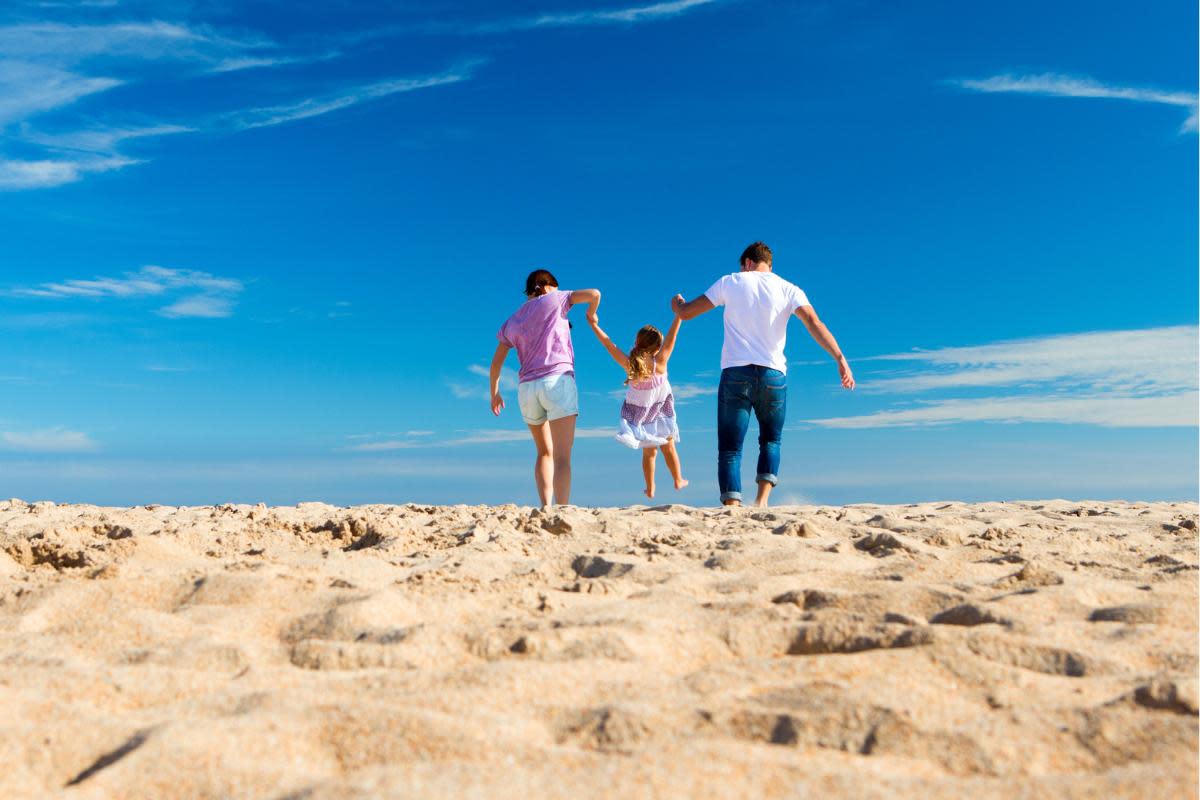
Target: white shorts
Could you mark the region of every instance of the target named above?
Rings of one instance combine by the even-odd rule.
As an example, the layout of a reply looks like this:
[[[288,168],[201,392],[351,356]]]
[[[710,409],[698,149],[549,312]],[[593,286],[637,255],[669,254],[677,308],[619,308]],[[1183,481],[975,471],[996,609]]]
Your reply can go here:
[[[578,396],[576,384],[573,376],[568,374],[559,374],[520,383],[518,387],[518,403],[524,421],[530,425],[537,425],[569,416],[578,415]]]

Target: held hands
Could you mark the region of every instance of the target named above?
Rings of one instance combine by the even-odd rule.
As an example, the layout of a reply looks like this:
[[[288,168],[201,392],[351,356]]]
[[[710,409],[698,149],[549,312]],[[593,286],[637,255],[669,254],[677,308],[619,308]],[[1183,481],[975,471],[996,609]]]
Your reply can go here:
[[[671,301],[671,307],[673,312],[676,316],[680,316],[683,306],[686,305],[686,301],[681,294],[676,294]]]
[[[498,417],[505,406],[505,401],[498,391],[492,394],[491,401],[491,407],[492,413]]]

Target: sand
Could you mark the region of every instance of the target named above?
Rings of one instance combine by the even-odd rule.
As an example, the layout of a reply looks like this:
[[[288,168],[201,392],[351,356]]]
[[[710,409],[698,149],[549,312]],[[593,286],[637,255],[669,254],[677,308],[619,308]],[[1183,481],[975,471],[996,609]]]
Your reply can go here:
[[[1197,504],[1040,502],[744,509],[642,508],[616,509],[325,505],[107,508],[12,501],[0,503],[0,797],[249,798],[486,797],[490,798],[691,797],[1195,797],[1197,793]]]

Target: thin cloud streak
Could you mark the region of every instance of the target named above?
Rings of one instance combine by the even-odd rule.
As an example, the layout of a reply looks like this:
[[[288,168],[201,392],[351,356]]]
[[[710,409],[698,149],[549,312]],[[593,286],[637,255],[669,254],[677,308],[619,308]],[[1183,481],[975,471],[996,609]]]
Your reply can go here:
[[[1179,326],[1140,330],[1093,332],[881,356],[871,361],[916,362],[925,370],[909,375],[862,381],[863,391],[911,394],[948,390],[1009,389],[1008,395],[983,397],[946,397],[919,401],[915,407],[883,410],[861,416],[809,420],[811,424],[832,428],[874,428],[982,422],[1040,422],[1096,425],[1106,427],[1186,427],[1198,424],[1197,326]]]
[[[100,277],[43,283],[32,287],[21,287],[5,292],[8,296],[52,300],[81,299],[95,301],[116,298],[124,299],[144,297],[157,297],[179,292],[191,292],[156,311],[159,315],[170,318],[222,318],[232,316],[235,298],[245,289],[242,281],[195,270],[173,269],[149,264],[135,272],[127,272],[120,278]]]
[[[1198,425],[1197,412],[1200,393],[1190,392],[1182,394],[1156,397],[1122,397],[1100,396],[1078,397],[1001,397],[942,400],[917,408],[879,412],[861,416],[807,420],[812,424],[827,428],[856,429],[923,426],[978,422],[1087,424],[1110,428],[1193,427]]]
[[[1174,106],[1189,109],[1189,115],[1182,126],[1182,132],[1196,132],[1198,99],[1195,93],[1144,87],[1129,87],[1102,83],[1091,78],[1052,73],[1021,75],[1007,73],[982,79],[959,79],[950,82],[962,88],[985,93],[1015,93],[1051,97],[1110,99]]]
[[[447,387],[454,396],[459,399],[475,399],[488,400],[490,396],[489,387],[486,382],[476,381],[467,383],[449,378],[446,382]],[[501,392],[514,392],[518,385],[518,373],[509,367],[505,366],[500,369],[499,388]],[[467,367],[469,372],[486,380],[490,379],[490,369],[481,365],[474,364]]]
[[[880,356],[872,360],[922,363],[929,371],[907,376],[863,381],[865,391],[911,393],[950,388],[1011,386],[1068,381],[1074,384],[1144,393],[1180,391],[1197,388],[1197,345],[1200,329],[1196,326],[1176,326],[1160,328],[1059,335],[966,347],[953,347]]]
[[[97,449],[97,444],[85,433],[69,430],[62,427],[27,431],[0,431],[0,449],[13,451],[57,453],[76,452],[87,452]]]
[[[417,78],[392,79],[354,86],[329,94],[280,105],[246,109],[227,113],[217,117],[218,122],[226,124],[237,130],[244,130],[271,126],[322,115],[369,101],[383,98],[391,95],[462,82],[471,78],[473,71],[482,61],[474,60],[439,74]]]
[[[461,432],[457,435],[445,439],[433,438],[429,432],[418,432],[424,435],[420,438],[406,438],[364,443],[345,448],[349,451],[366,453],[413,449],[423,449],[472,445],[501,444],[505,443],[531,441],[531,433],[525,429],[482,429],[473,431]],[[615,435],[615,429],[605,428],[576,428],[575,439],[609,438]]]
[[[553,13],[484,23],[468,28],[465,32],[480,34],[499,33],[526,30],[604,25],[631,24],[673,18],[698,7],[716,4],[726,0],[673,0],[646,5],[614,9],[596,9],[567,13]]]

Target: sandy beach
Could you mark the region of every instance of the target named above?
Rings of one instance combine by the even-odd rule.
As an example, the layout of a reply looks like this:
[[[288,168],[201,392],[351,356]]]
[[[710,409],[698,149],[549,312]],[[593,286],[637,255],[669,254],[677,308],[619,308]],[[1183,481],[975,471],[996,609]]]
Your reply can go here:
[[[0,501],[0,797],[187,798],[548,797],[1196,797],[1197,776],[1197,508],[1196,504],[1043,502],[741,509],[646,508],[533,510],[515,506],[104,507]]]

